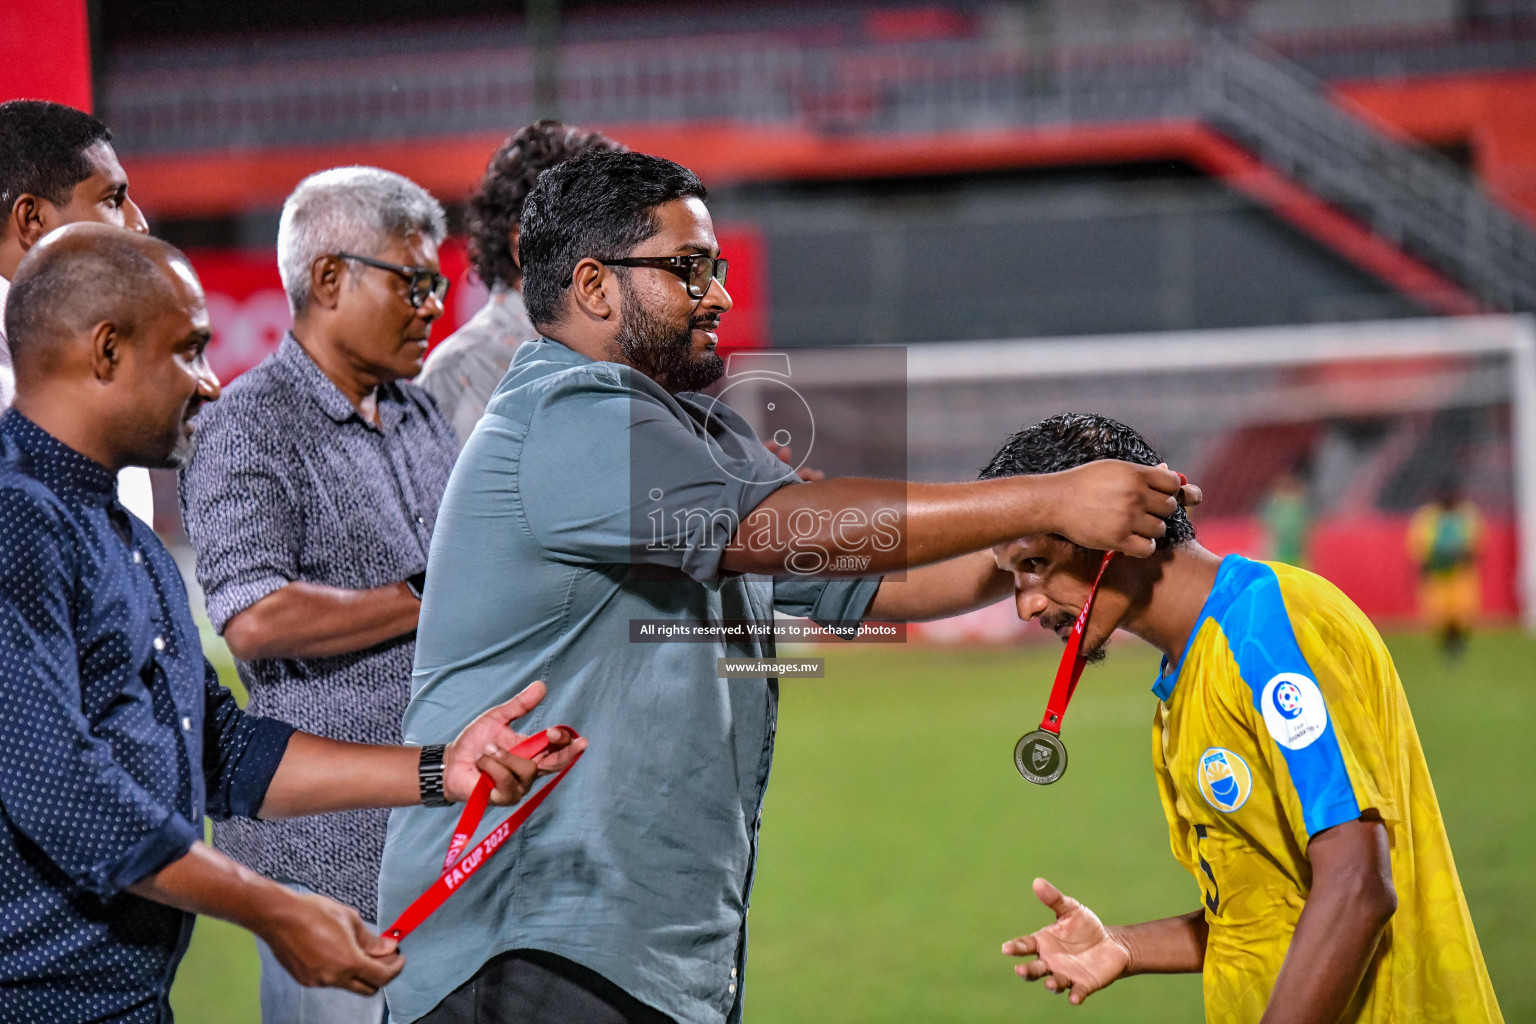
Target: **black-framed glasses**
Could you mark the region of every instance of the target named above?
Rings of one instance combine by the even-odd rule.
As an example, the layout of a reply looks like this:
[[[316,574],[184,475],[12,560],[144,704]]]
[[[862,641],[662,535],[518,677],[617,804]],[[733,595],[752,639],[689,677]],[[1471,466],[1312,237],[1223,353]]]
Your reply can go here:
[[[728,267],[727,259],[699,254],[673,256],[637,257],[598,260],[602,264],[610,266],[643,267],[666,270],[677,275],[685,281],[689,295],[696,299],[701,299],[707,294],[712,280],[725,285]]]
[[[450,283],[446,277],[430,268],[398,265],[346,252],[337,252],[337,258],[354,260],[368,266],[394,273],[407,280],[408,284],[407,298],[411,305],[418,308],[426,302],[429,296],[435,297],[440,304],[444,302]]]

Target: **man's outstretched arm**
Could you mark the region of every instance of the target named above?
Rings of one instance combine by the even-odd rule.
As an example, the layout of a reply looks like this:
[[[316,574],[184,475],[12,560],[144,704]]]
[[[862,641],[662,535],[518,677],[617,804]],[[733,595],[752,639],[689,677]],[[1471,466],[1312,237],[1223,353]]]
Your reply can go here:
[[[369,995],[397,974],[403,963],[393,941],[373,934],[355,911],[323,896],[295,892],[247,869],[200,841],[181,854],[127,887],[136,895],[192,912],[231,921],[261,936],[300,984],[338,987]],[[299,732],[292,734],[261,801],[260,817],[275,818],[355,808],[413,805],[420,802],[419,772],[420,748],[351,744]],[[444,793],[451,802],[465,802],[483,770],[497,782],[491,802],[503,805],[518,802],[539,774],[558,771],[586,746],[565,730],[551,730],[551,749],[532,761],[512,756],[509,751],[524,739],[509,724],[535,706],[546,691],[537,681],[511,700],[478,716],[444,750]]]
[[[991,551],[985,550],[908,571],[897,578],[888,577],[882,580],[865,616],[867,620],[917,622],[949,617],[990,605],[1010,597],[1014,592],[1013,575],[999,569]]]
[[[265,940],[283,965],[301,985],[335,987],[370,996],[399,973],[404,963],[394,940],[375,935],[353,909],[319,895],[299,893],[246,868],[199,840],[183,855],[127,888],[135,895],[193,913],[217,917],[247,929]]]
[[[734,572],[776,575],[797,574],[794,558],[804,552],[869,556],[859,569],[861,576],[893,572],[948,560],[1035,533],[1058,533],[1088,548],[1150,556],[1177,506],[1181,483],[1179,476],[1166,468],[1103,460],[1058,473],[949,484],[927,484],[857,478],[844,478],[782,487],[770,494],[743,519],[721,561],[721,568]]]
[[[984,550],[909,571],[899,577],[883,579],[866,615],[867,619],[878,621],[926,621],[962,614],[1003,600],[1014,593],[1013,574],[999,568],[991,551]],[[1175,498],[1180,506],[1193,507],[1202,500],[1202,492],[1195,485],[1183,484]]]
[[[285,818],[345,810],[413,805],[420,802],[419,775],[420,748],[349,743],[300,732],[294,734],[266,792],[258,817],[265,819]],[[533,709],[545,693],[543,682],[534,682],[511,700],[480,715],[444,749],[444,791],[451,803],[466,801],[483,771],[496,782],[491,803],[508,806],[522,799],[538,775],[560,770],[585,746],[585,739],[573,742],[569,731],[550,730],[550,750],[532,762],[510,753],[525,737],[510,728],[510,722]]]

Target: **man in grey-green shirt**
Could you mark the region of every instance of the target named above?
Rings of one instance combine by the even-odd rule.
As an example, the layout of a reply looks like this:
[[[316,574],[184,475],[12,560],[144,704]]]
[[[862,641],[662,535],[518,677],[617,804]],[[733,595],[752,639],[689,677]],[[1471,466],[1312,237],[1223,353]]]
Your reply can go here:
[[[453,428],[461,451],[520,345],[538,335],[528,316],[520,293],[521,273],[515,256],[523,201],[542,171],[586,151],[616,151],[624,148],[600,132],[582,130],[551,119],[529,124],[504,141],[492,157],[468,208],[469,255],[477,275],[491,291],[486,305],[446,339],[433,348],[414,383],[430,393]]]
[[[522,1024],[709,1024],[740,1019],[746,961],[746,920],[778,704],[774,678],[717,679],[718,657],[771,658],[773,639],[754,632],[693,642],[646,643],[646,624],[770,623],[776,609],[826,622],[940,617],[1012,595],[1013,576],[998,569],[988,548],[1031,532],[1062,533],[1085,545],[1146,556],[1176,505],[1179,478],[1165,469],[1102,461],[1064,474],[961,484],[924,484],[848,478],[801,484],[736,413],[696,393],[722,376],[715,331],[732,305],[701,182],[682,166],[644,154],[592,153],[544,172],[524,205],[521,244],[525,299],[542,337],[522,346],[456,464],[433,535],[405,733],[408,742],[438,736],[535,678],[547,680],[548,694],[527,728],[567,722],[591,741],[588,754],[556,795],[437,913],[403,943],[407,966],[387,991],[392,1021],[443,1024],[515,1020]],[[392,813],[380,884],[380,920],[389,920],[435,879],[456,818],[452,811],[410,809]],[[818,578],[833,555],[865,555],[872,575],[909,568],[905,581]]]

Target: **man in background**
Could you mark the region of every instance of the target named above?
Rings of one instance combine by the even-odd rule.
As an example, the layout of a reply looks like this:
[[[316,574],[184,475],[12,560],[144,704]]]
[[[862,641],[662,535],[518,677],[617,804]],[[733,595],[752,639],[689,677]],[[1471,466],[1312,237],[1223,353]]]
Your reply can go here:
[[[1306,548],[1311,525],[1311,511],[1305,482],[1294,472],[1285,472],[1277,481],[1260,510],[1260,517],[1265,527],[1269,559],[1299,567],[1305,567]]]
[[[470,203],[468,220],[470,257],[477,274],[491,292],[487,304],[457,331],[434,348],[415,383],[431,394],[455,431],[459,448],[463,447],[495,389],[504,376],[519,345],[539,336],[526,312],[520,290],[522,278],[517,256],[523,200],[543,171],[587,151],[623,151],[623,146],[599,132],[579,129],[554,120],[540,120],[521,129],[495,152]]]
[[[224,635],[250,693],[250,709],[325,736],[364,743],[398,743],[409,687],[422,579],[438,508],[456,453],[453,433],[427,394],[406,382],[418,372],[447,290],[436,252],[446,230],[443,209],[425,190],[399,175],[373,168],[348,166],[305,178],[284,203],[278,234],[279,269],[295,320],[277,352],[243,375],[199,419],[193,454],[182,479],[183,514],[213,627]],[[215,825],[214,843],[241,863],[278,880],[340,900],[372,922],[387,816],[379,811],[359,811],[325,818],[280,822],[229,821]],[[301,990],[262,945],[262,1017],[267,1024],[376,1024],[384,1013],[382,999]]]
[[[1480,578],[1476,567],[1482,540],[1482,520],[1476,505],[1464,497],[1455,485],[1447,485],[1430,502],[1419,508],[1411,519],[1407,539],[1409,553],[1420,575],[1420,605],[1425,622],[1435,633],[1443,654],[1450,662],[1461,658],[1480,610]]]
[[[129,181],[111,145],[112,134],[98,118],[62,104],[35,100],[13,100],[0,105],[0,239],[0,413],[9,406],[14,396],[14,374],[3,324],[9,284],[23,255],[48,233],[71,222],[98,222],[141,232],[148,230],[144,216],[128,195]],[[137,466],[124,468],[118,479],[119,497],[130,511],[152,525],[154,512],[153,495],[147,470]]]
[[[516,802],[539,770],[556,770],[581,744],[536,765],[505,753],[520,740],[507,724],[538,702],[541,686],[482,716],[433,760],[424,748],[338,743],[241,710],[203,655],[180,572],[151,528],[126,512],[114,496],[114,476],[126,464],[175,469],[185,459],[193,413],[219,396],[219,384],[203,357],[211,332],[201,284],[184,256],[166,243],[106,225],[76,223],[48,236],[19,264],[7,318],[19,385],[15,403],[0,424],[0,798],[0,936],[0,1020],[163,1024],[171,1019],[168,994],[197,913],[220,917],[257,933],[301,982],[372,994],[399,971],[403,962],[393,943],[365,929],[358,913],[321,896],[298,894],[240,866],[201,841],[204,815],[280,817],[467,797],[483,770],[497,781],[496,803]]]

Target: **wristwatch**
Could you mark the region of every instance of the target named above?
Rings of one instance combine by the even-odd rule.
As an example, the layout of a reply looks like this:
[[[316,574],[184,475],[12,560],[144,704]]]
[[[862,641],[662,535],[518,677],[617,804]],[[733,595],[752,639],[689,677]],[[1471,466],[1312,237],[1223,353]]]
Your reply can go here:
[[[424,570],[408,577],[403,581],[412,595],[419,601],[422,599],[426,578],[426,572]]]
[[[419,764],[419,789],[422,806],[435,807],[447,806],[451,803],[446,796],[444,788],[444,760],[445,746],[441,744],[422,746]]]

